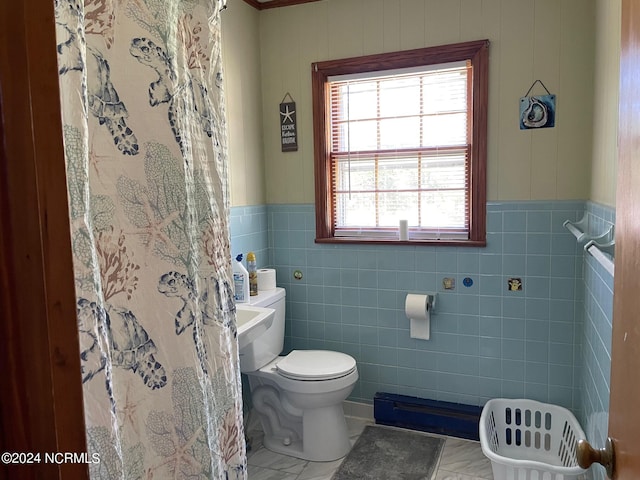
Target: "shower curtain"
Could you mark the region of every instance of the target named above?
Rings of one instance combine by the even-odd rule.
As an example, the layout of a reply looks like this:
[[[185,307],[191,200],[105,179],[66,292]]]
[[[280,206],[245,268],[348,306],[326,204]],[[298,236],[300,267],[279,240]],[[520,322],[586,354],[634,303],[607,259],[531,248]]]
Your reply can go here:
[[[246,462],[228,230],[227,156],[220,34],[220,0],[84,0],[56,0],[57,48],[77,300],[77,312],[88,448],[91,479],[246,479]]]

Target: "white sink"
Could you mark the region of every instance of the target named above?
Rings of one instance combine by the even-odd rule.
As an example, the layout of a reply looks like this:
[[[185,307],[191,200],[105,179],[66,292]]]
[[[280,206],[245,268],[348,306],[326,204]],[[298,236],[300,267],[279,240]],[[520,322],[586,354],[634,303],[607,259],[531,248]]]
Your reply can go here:
[[[270,308],[258,307],[245,304],[236,304],[237,337],[238,336],[239,349],[246,347],[265,332],[271,325],[273,321],[275,310]]]

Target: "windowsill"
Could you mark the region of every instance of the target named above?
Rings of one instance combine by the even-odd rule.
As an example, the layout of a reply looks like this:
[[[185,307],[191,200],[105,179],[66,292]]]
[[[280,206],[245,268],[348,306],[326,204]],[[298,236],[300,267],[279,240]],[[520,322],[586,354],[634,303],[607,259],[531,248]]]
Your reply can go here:
[[[486,240],[455,240],[451,239],[441,240],[422,240],[404,240],[388,239],[366,238],[357,238],[332,237],[328,238],[316,238],[314,243],[339,244],[367,244],[406,245],[443,246],[466,247],[486,247]]]

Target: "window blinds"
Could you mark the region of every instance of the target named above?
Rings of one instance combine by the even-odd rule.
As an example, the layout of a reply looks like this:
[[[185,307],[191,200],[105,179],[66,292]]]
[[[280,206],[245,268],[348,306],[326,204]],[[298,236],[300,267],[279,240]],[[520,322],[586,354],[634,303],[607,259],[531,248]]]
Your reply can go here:
[[[366,75],[329,78],[330,107],[332,199],[335,236],[374,237],[396,236],[399,219],[408,219],[411,238],[468,238],[469,224],[469,196],[470,66],[465,62],[427,67],[420,71],[373,72]]]

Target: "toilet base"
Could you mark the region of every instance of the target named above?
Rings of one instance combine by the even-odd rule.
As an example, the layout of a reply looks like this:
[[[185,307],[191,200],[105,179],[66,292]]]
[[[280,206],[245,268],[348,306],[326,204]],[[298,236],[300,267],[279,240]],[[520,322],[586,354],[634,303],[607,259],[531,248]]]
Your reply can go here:
[[[266,418],[258,412],[265,432],[263,443],[266,448],[274,452],[306,460],[317,462],[325,462],[337,460],[345,456],[350,450],[352,445],[350,441],[346,422],[341,404],[333,406],[304,411],[302,422],[302,439],[292,440],[289,445],[285,445],[285,438],[279,437],[272,433],[266,433],[271,429]]]
[[[358,378],[357,369],[343,377],[324,381],[301,381],[288,379],[278,374],[272,363],[257,371],[248,373],[253,406],[259,417],[264,431],[264,446],[274,452],[316,462],[333,461],[343,457],[351,450],[351,444],[342,404],[351,392]]]

